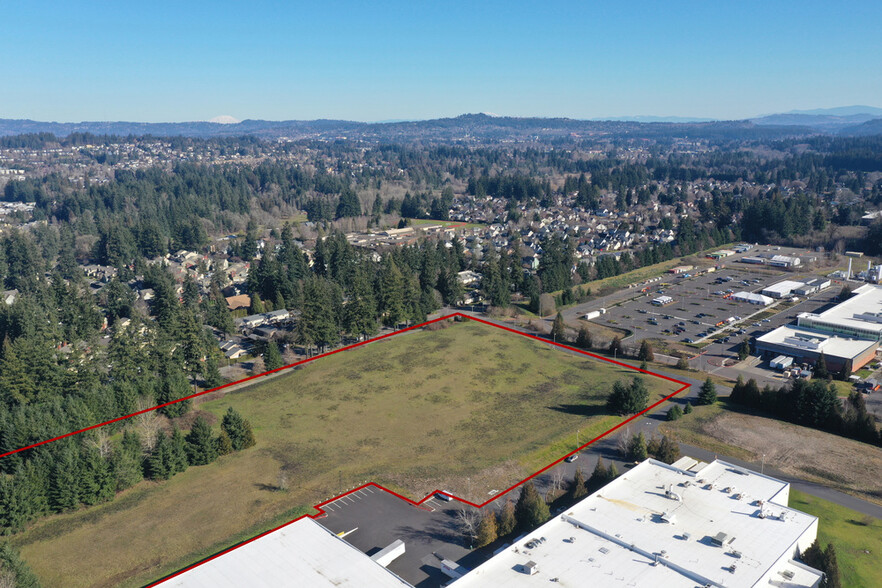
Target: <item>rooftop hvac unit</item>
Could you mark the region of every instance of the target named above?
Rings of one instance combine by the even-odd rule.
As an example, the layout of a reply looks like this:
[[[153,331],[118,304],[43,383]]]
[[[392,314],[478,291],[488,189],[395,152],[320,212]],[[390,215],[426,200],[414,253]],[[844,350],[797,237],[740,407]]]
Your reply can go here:
[[[791,570],[784,570],[780,572],[783,577],[788,580],[792,580],[793,579],[795,575],[793,571]]]

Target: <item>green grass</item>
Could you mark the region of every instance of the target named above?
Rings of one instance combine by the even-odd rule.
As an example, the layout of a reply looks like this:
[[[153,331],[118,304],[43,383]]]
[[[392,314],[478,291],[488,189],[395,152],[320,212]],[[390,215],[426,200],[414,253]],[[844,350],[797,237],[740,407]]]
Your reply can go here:
[[[140,585],[163,576],[218,549],[273,526],[292,509],[303,509],[371,480],[417,499],[439,487],[465,494],[465,478],[469,477],[477,499],[490,489],[506,487],[573,449],[578,429],[583,443],[620,420],[605,414],[605,399],[613,381],[633,376],[633,371],[607,363],[563,352],[548,345],[472,321],[438,331],[410,333],[317,360],[291,372],[202,404],[197,408],[216,421],[231,405],[253,424],[257,446],[222,458],[214,464],[192,468],[164,483],[143,482],[110,503],[44,519],[13,539],[26,560],[48,586]],[[673,391],[676,385],[658,378],[646,377],[653,401]],[[289,490],[277,489],[280,471],[287,472]]]
[[[855,511],[822,499],[791,489],[790,494],[789,506],[815,516],[819,517],[818,541],[824,549],[829,542],[835,546],[841,577],[842,586],[853,588],[870,588],[882,586],[882,566],[879,566],[879,558],[882,553],[882,521],[861,514]]]
[[[839,380],[831,380],[836,389],[838,397],[848,397],[853,390],[855,389],[853,384],[850,382],[846,382]]]

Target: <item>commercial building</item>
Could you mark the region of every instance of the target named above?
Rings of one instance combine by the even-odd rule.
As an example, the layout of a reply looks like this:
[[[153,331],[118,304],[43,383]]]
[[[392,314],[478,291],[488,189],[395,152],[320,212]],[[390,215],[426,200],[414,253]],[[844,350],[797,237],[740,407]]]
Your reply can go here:
[[[839,371],[844,368],[854,372],[873,360],[882,340],[882,286],[867,284],[855,290],[851,298],[819,314],[803,312],[797,316],[797,326],[782,326],[756,339],[756,348],[766,359],[781,355],[791,356],[798,362],[814,363],[823,352],[829,370]],[[806,284],[824,288],[829,286],[829,280],[818,280]]]
[[[664,295],[653,299],[651,303],[656,306],[665,306],[669,304],[673,303],[673,298],[669,296]]]
[[[831,371],[837,372],[845,368],[852,372],[859,369],[874,359],[879,343],[875,341],[845,338],[812,329],[790,326],[781,326],[756,339],[756,350],[766,359],[781,355],[793,357],[799,363],[815,363],[823,352],[826,364]]]
[[[802,313],[798,315],[798,326],[815,329],[827,333],[869,340],[882,341],[882,286],[878,285],[867,284],[855,290],[849,299],[820,314],[810,313]]]
[[[309,518],[303,518],[191,569],[165,582],[163,587],[212,588],[238,588],[242,586],[340,588],[367,586],[405,588],[412,586],[386,568]]]
[[[775,301],[771,298],[762,294],[743,291],[734,293],[731,297],[731,299],[741,302],[747,302],[751,304],[766,306]]]
[[[708,254],[706,257],[717,260],[735,255],[735,251],[726,249],[722,249]]]
[[[762,290],[762,294],[774,298],[784,298],[791,295],[794,291],[796,289],[803,286],[803,282],[792,281],[790,280],[786,280],[772,285]]]
[[[800,287],[794,290],[795,295],[806,296],[827,288],[832,284],[831,280],[824,278],[813,278],[808,280]]]
[[[509,588],[556,585],[575,586],[730,587],[770,586],[818,587],[823,574],[795,559],[817,538],[818,518],[788,507],[789,483],[717,460],[707,465],[685,457],[672,466],[648,459],[511,545],[455,582],[454,588],[491,586]]]
[[[801,265],[801,260],[797,257],[779,255],[775,255],[767,260],[767,264],[773,267],[791,268]]]
[[[668,270],[668,273],[677,274],[686,273],[692,271],[695,267],[691,265],[682,265],[678,266],[672,268]]]

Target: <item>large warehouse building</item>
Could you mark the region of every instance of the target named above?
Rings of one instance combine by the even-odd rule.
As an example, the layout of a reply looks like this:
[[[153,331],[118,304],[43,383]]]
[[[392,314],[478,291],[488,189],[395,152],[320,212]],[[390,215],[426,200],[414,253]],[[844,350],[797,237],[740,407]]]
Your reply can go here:
[[[816,538],[818,518],[787,507],[790,484],[720,461],[706,465],[686,457],[672,466],[651,459],[643,462],[451,584],[456,588],[493,586],[514,588],[553,585],[570,586],[737,587],[772,586],[818,587],[823,574],[795,560]]]
[[[365,586],[408,588],[409,584],[366,555],[309,518],[303,518],[191,569],[163,583],[164,587],[210,588],[273,587],[359,588]]]
[[[855,290],[852,297],[820,314],[802,313],[798,315],[797,326],[782,326],[756,339],[756,349],[767,359],[781,355],[789,356],[800,362],[814,363],[823,352],[829,370],[840,371],[844,367],[853,373],[874,359],[882,339],[882,286],[866,285]]]

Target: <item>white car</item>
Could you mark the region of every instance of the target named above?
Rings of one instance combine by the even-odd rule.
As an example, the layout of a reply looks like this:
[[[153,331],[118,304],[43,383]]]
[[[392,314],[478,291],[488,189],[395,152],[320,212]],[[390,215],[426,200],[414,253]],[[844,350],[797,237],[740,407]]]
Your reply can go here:
[[[576,453],[565,458],[565,462],[570,463],[574,462],[578,459],[579,455],[580,454]]]

